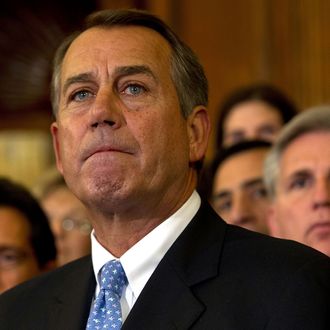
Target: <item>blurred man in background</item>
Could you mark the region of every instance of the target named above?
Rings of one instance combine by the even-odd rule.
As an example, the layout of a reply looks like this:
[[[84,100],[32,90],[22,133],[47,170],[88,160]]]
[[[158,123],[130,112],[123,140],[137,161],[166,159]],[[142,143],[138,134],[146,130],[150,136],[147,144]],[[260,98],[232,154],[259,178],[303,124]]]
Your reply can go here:
[[[80,257],[90,254],[91,248],[90,237],[91,229],[91,225],[88,219],[86,208],[82,203],[71,191],[66,184],[63,177],[56,168],[50,168],[42,177],[38,185],[34,187],[34,191],[47,215],[54,235],[57,251],[57,266],[61,266]]]
[[[270,142],[255,140],[250,140],[241,142],[230,147],[221,149],[211,165],[212,182],[211,202],[214,208],[225,221],[248,229],[267,234],[268,232],[266,217],[269,205],[269,201],[263,181],[263,168],[264,160],[271,146]]]
[[[4,178],[0,178],[0,293],[16,285],[55,267],[56,252],[54,238],[50,229],[47,218],[37,201],[25,188],[15,183]]]
[[[265,180],[272,202],[268,220],[271,235],[278,237],[295,240],[310,246],[330,256],[330,106],[324,106],[304,111],[287,124],[278,139],[267,158],[265,168]]]

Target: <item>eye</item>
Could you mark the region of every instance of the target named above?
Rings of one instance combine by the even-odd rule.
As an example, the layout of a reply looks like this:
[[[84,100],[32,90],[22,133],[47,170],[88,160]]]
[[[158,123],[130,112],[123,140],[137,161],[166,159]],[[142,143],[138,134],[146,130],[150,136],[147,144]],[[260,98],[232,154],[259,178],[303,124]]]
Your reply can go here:
[[[212,200],[214,201],[214,206],[217,212],[221,213],[228,212],[229,212],[232,207],[232,203],[231,199],[220,199],[216,197]]]
[[[4,261],[7,262],[14,262],[18,260],[18,255],[17,255],[13,252],[9,252],[5,253],[1,256]]]
[[[296,177],[290,182],[289,186],[289,190],[297,190],[305,188],[309,185],[310,181],[311,180],[307,177]]]
[[[258,137],[262,138],[266,138],[273,137],[278,131],[278,129],[272,126],[269,125],[261,127],[258,131]]]
[[[80,91],[73,93],[71,97],[71,100],[78,102],[81,102],[93,96],[93,95],[90,91],[84,90],[80,90]]]
[[[265,188],[266,187],[258,187],[254,189],[253,189],[251,193],[252,197],[255,199],[263,199],[267,197],[267,192]]]
[[[126,86],[123,92],[125,94],[133,96],[137,96],[144,93],[147,90],[144,87],[138,84],[128,84],[130,85]]]
[[[17,265],[27,257],[27,255],[26,253],[22,251],[10,250],[6,250],[4,251],[0,251],[0,268],[4,268],[5,269],[13,267]]]
[[[245,133],[242,131],[231,131],[233,132],[229,132],[225,137],[224,143],[227,145],[231,145],[237,143],[238,143],[246,139]]]

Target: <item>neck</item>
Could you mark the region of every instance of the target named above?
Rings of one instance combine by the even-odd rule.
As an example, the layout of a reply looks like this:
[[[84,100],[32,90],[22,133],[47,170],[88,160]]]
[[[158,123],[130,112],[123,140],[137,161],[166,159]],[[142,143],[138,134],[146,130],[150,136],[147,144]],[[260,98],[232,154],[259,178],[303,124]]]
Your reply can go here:
[[[191,172],[185,185],[178,185],[179,189],[170,189],[163,193],[152,193],[148,195],[144,195],[138,202],[135,198],[133,204],[130,200],[121,201],[116,204],[116,211],[112,212],[107,209],[108,203],[106,203],[104,208],[99,206],[94,208],[89,208],[90,217],[94,229],[95,235],[99,243],[116,257],[120,257],[128,250],[150,232],[173,214],[189,199],[195,188],[197,179],[195,175]]]

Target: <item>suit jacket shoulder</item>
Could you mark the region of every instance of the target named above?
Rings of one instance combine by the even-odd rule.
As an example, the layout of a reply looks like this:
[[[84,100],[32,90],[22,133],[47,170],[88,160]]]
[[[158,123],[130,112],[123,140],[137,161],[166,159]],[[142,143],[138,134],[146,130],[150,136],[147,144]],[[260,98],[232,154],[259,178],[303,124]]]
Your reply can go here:
[[[37,277],[18,286],[4,293],[0,296],[0,329],[25,330],[45,329],[49,330],[56,329],[84,329],[87,319],[95,287],[95,282],[90,255],[55,270]]]
[[[201,329],[277,329],[329,329],[330,304],[329,298],[330,259],[319,252],[295,242],[276,239],[224,223],[207,204],[204,203],[194,219],[176,241],[161,262],[142,292],[124,324],[123,330],[132,329]]]
[[[203,203],[198,213],[168,251],[145,286],[123,325],[122,330],[187,330],[240,329],[295,330],[324,330],[330,328],[330,258],[310,248],[294,242],[276,239],[227,224],[216,215],[209,205]],[[0,330],[33,330],[37,329],[54,330],[76,330],[85,328],[95,287],[95,282],[90,258],[87,257],[24,284],[0,296]]]

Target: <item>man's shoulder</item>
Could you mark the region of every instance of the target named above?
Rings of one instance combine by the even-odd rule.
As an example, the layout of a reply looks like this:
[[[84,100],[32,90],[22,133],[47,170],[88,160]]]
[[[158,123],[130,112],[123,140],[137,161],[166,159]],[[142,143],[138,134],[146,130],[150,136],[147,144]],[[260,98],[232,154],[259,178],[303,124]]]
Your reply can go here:
[[[281,258],[283,263],[283,258],[295,260],[299,263],[299,260],[314,259],[322,259],[329,263],[330,258],[310,247],[295,241],[276,238],[237,226],[226,223],[211,207],[211,206],[204,202],[200,210],[199,218],[199,222],[206,226],[208,233],[212,233],[212,237],[221,234],[222,246],[225,252],[237,254],[245,258],[249,256],[264,258],[265,254],[269,258]]]
[[[211,245],[217,248],[222,268],[237,270],[242,270],[242,274],[250,272],[258,272],[271,273],[276,269],[280,273],[292,272],[297,269],[309,264],[321,264],[323,268],[330,268],[330,258],[317,250],[295,241],[276,238],[239,227],[225,223],[214,211],[209,205],[204,204],[196,218],[198,224],[198,228],[194,230],[194,234],[197,230],[200,234],[209,237],[204,240],[203,246]],[[198,239],[203,241],[203,238]]]
[[[84,257],[69,263],[52,271],[47,272],[12,288],[0,295],[0,307],[3,304],[10,306],[11,302],[15,303],[19,297],[24,297],[25,302],[30,297],[32,301],[41,297],[48,295],[53,292],[57,292],[60,287],[63,291],[63,287],[74,285],[78,278],[84,274],[92,272],[91,256]]]
[[[274,282],[289,278],[295,274],[308,272],[319,275],[316,276],[330,276],[330,258],[324,254],[310,247],[295,241],[276,238],[261,234],[231,225],[227,225],[225,238],[223,246],[222,263],[226,268],[241,272],[246,275],[252,273],[256,276],[272,278]]]

